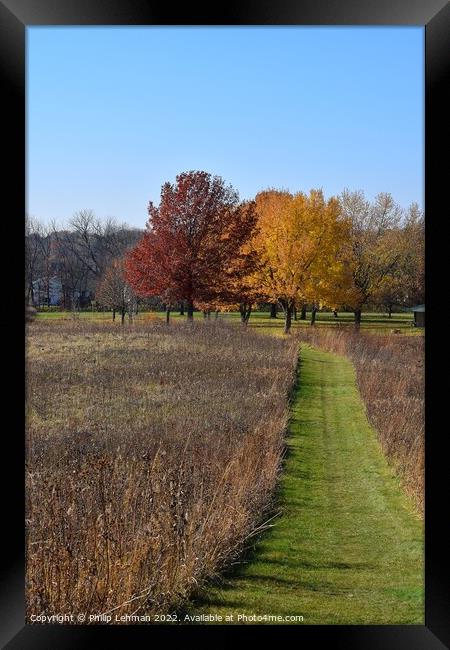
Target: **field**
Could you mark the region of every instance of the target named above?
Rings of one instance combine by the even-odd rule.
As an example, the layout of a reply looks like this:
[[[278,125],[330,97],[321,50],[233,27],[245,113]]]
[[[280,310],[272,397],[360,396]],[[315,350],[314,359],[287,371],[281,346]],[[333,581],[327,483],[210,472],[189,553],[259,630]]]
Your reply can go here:
[[[183,601],[190,592],[238,554],[246,540],[262,522],[269,507],[280,469],[284,435],[288,419],[287,398],[293,384],[297,359],[296,341],[285,341],[213,322],[168,328],[158,321],[126,328],[102,322],[39,320],[28,328],[27,350],[27,615],[61,612],[94,614],[166,611],[168,607]]]
[[[351,315],[321,314],[317,328],[295,320],[292,336],[283,336],[283,318],[254,313],[247,328],[239,326],[238,314],[224,314],[206,321],[199,313],[191,326],[175,313],[168,328],[163,313],[143,313],[131,324],[111,323],[111,314],[71,314],[42,312],[27,332],[27,614],[65,612],[117,616],[178,610],[179,615],[246,614],[302,615],[309,624],[419,623],[423,621],[423,365],[423,330],[412,328],[410,315],[365,315],[360,334],[351,327]]]
[[[424,329],[413,327],[413,315],[407,312],[393,313],[390,319],[387,314],[367,312],[363,316],[360,330],[370,333],[390,334],[399,329],[403,335],[414,336],[423,336]],[[112,312],[98,312],[94,311],[74,312],[55,311],[48,312],[43,311],[37,314],[38,320],[84,320],[98,322],[112,322]],[[279,312],[276,319],[270,317],[268,312],[256,311],[251,314],[248,327],[257,329],[262,333],[279,335],[283,332],[284,320],[283,313]],[[318,312],[316,318],[316,328],[340,328],[344,327],[353,328],[354,324],[353,314],[348,312],[339,312],[337,319],[331,312]],[[135,322],[147,322],[158,319],[165,320],[166,316],[165,312],[139,312],[134,318]],[[237,325],[241,320],[238,312],[226,312],[219,314],[217,319]],[[292,332],[310,327],[310,312],[305,320],[301,320],[299,314],[298,319],[292,321]],[[173,311],[170,315],[170,321],[175,323],[186,321],[186,315],[180,316],[179,311]],[[202,312],[194,312],[194,320],[201,321],[205,320]],[[210,314],[210,320],[216,320],[215,313]],[[120,324],[120,317],[115,320]]]

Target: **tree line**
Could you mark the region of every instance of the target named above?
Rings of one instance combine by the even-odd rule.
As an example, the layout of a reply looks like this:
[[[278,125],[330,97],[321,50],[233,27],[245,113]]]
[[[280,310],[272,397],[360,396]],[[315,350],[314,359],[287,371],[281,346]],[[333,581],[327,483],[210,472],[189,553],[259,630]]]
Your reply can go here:
[[[207,315],[213,311],[239,310],[242,322],[247,323],[254,308],[263,303],[270,303],[275,317],[277,304],[284,312],[285,332],[289,332],[293,316],[301,309],[303,317],[308,306],[313,324],[317,311],[323,308],[353,310],[356,325],[360,325],[362,309],[369,304],[383,306],[391,313],[395,306],[407,307],[424,301],[424,215],[415,202],[406,209],[401,208],[389,193],[379,193],[371,203],[361,191],[344,190],[340,195],[326,199],[319,188],[306,193],[272,188],[259,192],[253,200],[240,201],[238,192],[221,178],[201,170],[178,174],[175,182],[162,185],[159,205],[149,202],[146,230],[131,229],[110,220],[103,224],[87,211],[76,214],[68,231],[52,231],[51,236],[36,235],[36,227],[26,237],[32,253],[38,243],[52,250],[58,261],[55,266],[71,291],[89,288],[99,304],[121,312],[123,322],[126,311],[131,312],[140,299],[164,303],[169,319],[170,309],[186,307],[187,319],[192,319],[194,309],[200,309]],[[40,269],[46,269],[48,255],[40,253]],[[32,273],[30,260],[28,266],[28,288]]]
[[[61,228],[54,222],[44,224],[34,217],[26,217],[25,248],[25,294],[27,303],[40,307],[51,304],[52,287],[57,284],[59,297],[58,302],[63,309],[77,309],[89,306],[96,296],[100,282],[114,262],[122,257],[141,238],[143,231],[118,222],[111,217],[103,221],[98,219],[91,210],[82,210],[74,215],[66,228]]]

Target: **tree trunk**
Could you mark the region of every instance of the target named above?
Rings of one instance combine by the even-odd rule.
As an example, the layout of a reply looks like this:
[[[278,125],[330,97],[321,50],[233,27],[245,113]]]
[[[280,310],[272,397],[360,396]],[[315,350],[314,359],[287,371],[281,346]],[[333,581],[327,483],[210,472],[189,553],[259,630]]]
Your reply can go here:
[[[207,310],[203,310],[203,316],[205,320],[207,317]]]
[[[121,324],[123,327],[124,323],[126,310],[123,307],[121,310]]]
[[[277,318],[277,304],[275,303],[271,303],[270,319],[271,318]]]
[[[193,321],[193,317],[194,307],[193,302],[191,299],[188,303],[187,314],[187,318],[189,321]]]
[[[245,305],[240,305],[239,309],[240,313],[241,323],[242,325],[247,326],[249,319],[251,314],[252,308]]]
[[[184,303],[183,300],[180,304],[180,316],[184,316]]]
[[[114,307],[112,311],[112,316],[113,322],[115,321],[116,313],[116,311]]]
[[[215,317],[216,321],[218,318],[219,312],[217,309],[215,312]]]
[[[285,309],[285,323],[284,332],[285,334],[289,334],[290,332],[292,320],[292,306],[288,304]]]
[[[306,320],[307,306],[306,304],[302,304],[301,311],[300,320]]]
[[[333,314],[335,318],[338,318],[338,314],[337,310],[333,310]]]
[[[360,326],[362,317],[362,311],[359,307],[358,309],[355,309],[354,312],[355,326],[358,327]]]
[[[391,318],[392,314],[392,305],[389,305],[388,308],[388,318]]]
[[[311,318],[311,326],[315,326],[316,318],[317,308],[314,304],[312,307]]]
[[[170,307],[167,307],[166,310],[166,323],[168,326],[170,319]]]

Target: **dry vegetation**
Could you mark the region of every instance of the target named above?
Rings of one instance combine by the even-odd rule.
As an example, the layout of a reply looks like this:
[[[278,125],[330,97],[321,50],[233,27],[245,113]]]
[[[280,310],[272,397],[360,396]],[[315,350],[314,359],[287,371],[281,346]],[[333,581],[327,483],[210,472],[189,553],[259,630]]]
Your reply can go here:
[[[146,613],[165,610],[183,601],[197,585],[233,558],[264,519],[279,472],[283,446],[283,435],[288,418],[287,399],[295,374],[297,342],[285,341],[213,322],[169,327],[161,323],[148,323],[122,328],[108,324],[63,321],[31,323],[27,341],[27,615],[62,613]]]
[[[411,496],[419,512],[423,512],[424,496],[424,336],[381,335],[352,332],[341,329],[314,329],[300,332],[301,339],[330,351],[349,356],[356,369],[358,385],[367,410],[368,418],[376,430],[384,452],[396,471],[405,489]]]

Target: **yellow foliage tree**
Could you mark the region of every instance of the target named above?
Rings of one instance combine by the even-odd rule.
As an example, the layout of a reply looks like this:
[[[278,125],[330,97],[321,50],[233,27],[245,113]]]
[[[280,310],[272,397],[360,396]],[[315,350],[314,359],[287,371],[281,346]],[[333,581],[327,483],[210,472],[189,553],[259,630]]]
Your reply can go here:
[[[296,303],[306,302],[334,304],[340,301],[340,294],[348,289],[346,281],[348,264],[345,258],[346,239],[348,242],[348,222],[341,218],[339,202],[334,198],[325,201],[322,190],[313,190],[307,195],[301,192],[294,195],[286,191],[268,190],[258,194],[256,198],[259,232],[256,243],[263,266],[260,276],[261,288],[270,300],[277,301],[282,305],[285,316],[285,333],[290,332],[293,309]]]

